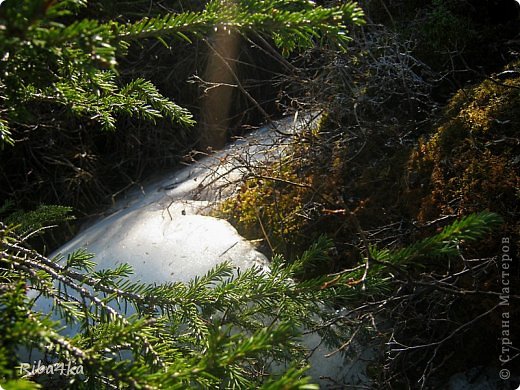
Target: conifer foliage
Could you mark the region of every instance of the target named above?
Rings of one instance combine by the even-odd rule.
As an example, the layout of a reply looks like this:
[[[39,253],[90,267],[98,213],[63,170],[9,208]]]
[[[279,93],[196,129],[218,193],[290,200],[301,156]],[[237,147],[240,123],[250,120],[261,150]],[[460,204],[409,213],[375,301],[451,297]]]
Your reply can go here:
[[[113,130],[116,118],[121,115],[135,116],[150,120],[165,117],[187,126],[194,124],[190,113],[162,96],[150,82],[140,79],[124,84],[117,77],[117,57],[123,55],[131,42],[151,38],[159,39],[166,44],[165,38],[190,41],[194,38],[210,33],[215,29],[239,30],[245,33],[249,31],[273,35],[278,46],[286,52],[313,45],[316,39],[333,38],[340,44],[347,42],[346,23],[362,23],[362,12],[351,2],[333,8],[316,7],[313,2],[299,0],[285,1],[246,1],[210,0],[203,11],[196,12],[170,13],[125,24],[114,21],[103,23],[96,20],[74,18],[75,14],[88,4],[86,0],[64,0],[60,1],[38,0],[20,1],[6,0],[0,8],[0,48],[2,53],[0,89],[2,93],[0,129],[2,144],[12,144],[17,140],[11,129],[17,125],[38,125],[31,116],[31,105],[44,104],[52,108],[57,115],[71,115],[88,118],[104,130]]]
[[[37,206],[30,199],[32,193],[39,193],[43,202],[65,204],[86,211],[139,178],[143,168],[141,161],[149,161],[148,169],[156,169],[160,158],[170,161],[188,144],[193,146],[195,137],[188,135],[195,122],[192,112],[175,102],[175,96],[166,96],[147,78],[119,74],[118,65],[128,53],[138,51],[151,40],[166,45],[173,54],[177,45],[196,44],[220,30],[245,34],[260,34],[273,41],[286,53],[325,42],[343,47],[348,40],[348,26],[362,23],[362,12],[354,3],[348,2],[340,6],[325,8],[306,0],[278,1],[246,1],[212,0],[201,6],[198,1],[179,12],[154,12],[152,16],[128,12],[128,1],[121,5],[121,13],[111,18],[95,12],[110,2],[102,0],[29,0],[25,1],[7,0],[0,4],[0,149],[0,158],[4,163],[0,168],[0,196],[16,200],[16,207],[33,208]],[[154,124],[160,125],[160,129],[149,130]]]
[[[302,334],[306,330],[317,332],[331,345],[339,345],[353,335],[344,318],[333,309],[341,305],[360,307],[378,297],[385,299],[392,290],[392,275],[397,267],[410,270],[421,265],[419,259],[456,257],[461,239],[469,243],[484,236],[501,222],[495,214],[481,213],[458,221],[435,236],[398,251],[372,250],[372,264],[361,277],[358,269],[339,274],[297,280],[306,269],[327,260],[333,245],[329,239],[321,238],[297,260],[289,264],[281,256],[273,259],[268,272],[257,267],[239,271],[224,263],[186,284],[178,283],[148,285],[131,280],[132,268],[125,264],[110,270],[95,270],[94,256],[80,250],[66,257],[46,258],[28,247],[12,229],[1,224],[0,323],[0,380],[5,389],[35,389],[38,382],[48,388],[125,388],[292,388],[307,389],[316,388],[305,375],[307,353]],[[45,354],[47,365],[64,361],[81,370],[81,374],[70,376],[20,370],[20,352],[32,348]],[[35,300],[44,298],[53,302],[53,314],[34,311]]]
[[[419,270],[425,260],[445,261],[458,256],[462,241],[466,245],[486,235],[501,222],[494,214],[485,213],[469,216],[434,236],[402,249],[367,248],[366,258],[355,268],[332,275],[308,277],[308,270],[327,259],[334,246],[328,238],[321,238],[292,263],[275,256],[268,271],[256,267],[240,271],[224,263],[188,283],[146,285],[132,279],[132,268],[125,264],[110,270],[95,269],[95,256],[80,249],[66,257],[48,258],[30,247],[27,240],[31,232],[68,215],[69,207],[43,206],[31,214],[16,213],[0,225],[0,386],[5,389],[66,388],[104,389],[115,388],[169,389],[214,388],[316,389],[305,374],[308,352],[302,342],[304,331],[317,332],[331,345],[343,345],[355,335],[345,314],[339,315],[336,309],[352,305],[350,312],[363,312],[370,304],[402,293],[398,278],[402,275],[421,277]],[[218,29],[268,35],[285,54],[326,41],[342,48],[348,40],[347,25],[363,23],[361,10],[352,2],[326,8],[306,0],[209,0],[202,9],[160,15],[125,23],[81,18],[81,12],[90,4],[85,0],[7,0],[0,3],[0,154],[24,151],[29,156],[40,155],[39,164],[66,165],[66,161],[47,153],[60,134],[79,140],[119,129],[119,119],[129,117],[152,122],[167,119],[178,129],[194,125],[190,112],[163,95],[148,79],[122,80],[116,68],[132,43],[154,38],[174,49],[177,41],[191,42]],[[75,376],[19,369],[29,349],[40,352],[47,366],[67,362],[77,368]],[[38,313],[34,308],[37,299],[52,301],[53,313]],[[81,179],[89,175],[76,166],[75,172]],[[88,161],[88,150],[74,157]],[[28,170],[31,174],[31,164],[22,159]]]

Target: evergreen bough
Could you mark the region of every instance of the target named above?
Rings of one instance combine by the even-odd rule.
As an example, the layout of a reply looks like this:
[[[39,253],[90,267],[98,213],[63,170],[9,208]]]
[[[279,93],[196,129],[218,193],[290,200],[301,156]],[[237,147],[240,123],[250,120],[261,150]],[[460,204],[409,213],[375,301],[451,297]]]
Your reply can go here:
[[[406,273],[421,268],[424,259],[451,259],[459,253],[461,241],[467,243],[480,239],[500,222],[495,215],[487,213],[470,216],[452,225],[439,234],[397,251],[371,248],[363,267],[336,275],[299,280],[316,262],[323,261],[331,247],[330,240],[322,238],[298,260],[288,265],[281,257],[274,257],[270,273],[257,268],[237,271],[225,263],[187,284],[146,285],[130,281],[131,268],[124,264],[113,270],[96,270],[92,255],[80,250],[64,258],[49,259],[29,247],[21,235],[48,223],[44,216],[63,217],[69,210],[52,207],[30,215],[11,215],[11,225],[0,225],[0,385],[6,389],[34,389],[39,382],[50,388],[243,388],[316,388],[305,375],[306,353],[300,341],[303,329],[316,330],[331,344],[350,338],[350,328],[329,327],[342,321],[333,309],[343,305],[354,305],[394,294],[392,281],[396,278],[396,271]],[[78,16],[87,4],[85,0],[5,0],[0,6],[0,145],[4,150],[24,137],[38,137],[38,126],[54,126],[63,131],[59,124],[64,119],[108,131],[115,130],[119,117],[133,117],[152,122],[165,117],[181,127],[191,126],[194,120],[188,111],[163,96],[151,82],[144,79],[122,80],[117,71],[117,63],[133,42],[155,38],[169,47],[179,40],[188,42],[221,29],[270,35],[285,54],[327,40],[343,48],[348,40],[347,24],[362,24],[362,13],[352,1],[329,9],[304,0],[279,1],[267,0],[208,1],[202,10],[166,14],[126,23],[85,19]],[[52,362],[68,360],[85,368],[81,376],[58,377],[39,375],[20,378],[20,352],[23,347],[45,351]],[[53,300],[55,314],[34,312],[29,290]],[[61,331],[64,325],[78,328],[78,334],[69,336]],[[45,122],[36,114],[43,107],[51,113]]]
[[[210,0],[202,11],[187,11],[180,13],[170,13],[126,23],[82,19],[75,16],[89,3],[84,0],[63,0],[59,1],[37,0],[6,0],[0,6],[0,51],[3,57],[0,62],[0,145],[13,144],[17,138],[11,127],[38,125],[38,119],[33,116],[34,106],[43,105],[51,106],[57,116],[70,115],[92,121],[102,130],[115,130],[117,117],[129,116],[151,121],[164,117],[186,127],[194,123],[190,112],[164,97],[151,82],[141,79],[124,82],[118,76],[117,67],[118,57],[124,56],[131,43],[149,39],[157,39],[167,46],[174,46],[176,40],[188,41],[211,34],[216,28],[245,33],[252,31],[273,36],[277,45],[286,53],[314,45],[318,40],[329,39],[342,47],[348,40],[346,24],[362,24],[362,11],[352,2],[329,8],[317,6],[312,2],[304,0],[278,1],[238,0]]]
[[[321,261],[326,261],[333,245],[329,239],[321,238],[297,260],[289,264],[275,255],[268,272],[257,267],[235,271],[228,263],[224,263],[188,283],[172,283],[152,285],[131,281],[132,268],[125,264],[111,270],[95,270],[94,256],[80,249],[64,259],[60,256],[50,259],[27,247],[13,230],[2,224],[0,231],[1,268],[0,277],[0,332],[2,339],[0,350],[0,380],[5,389],[36,388],[35,381],[52,388],[58,386],[80,388],[257,388],[316,388],[305,375],[307,351],[302,344],[303,330],[316,331],[333,346],[350,336],[351,329],[328,326],[341,320],[333,309],[339,304],[354,307],[391,292],[389,277],[397,266],[417,266],[420,258],[452,257],[458,254],[458,245],[463,238],[468,243],[483,237],[501,222],[495,214],[482,213],[461,219],[434,236],[397,251],[371,250],[377,265],[368,269],[364,284],[352,282],[360,276],[358,270],[298,281],[298,276],[308,267]],[[83,374],[73,377],[36,375],[20,380],[19,360],[20,346],[45,352],[50,362],[70,361],[83,367]],[[48,313],[39,313],[32,310],[36,299],[28,298],[28,290],[52,300],[56,320]],[[64,325],[77,329],[77,335],[68,335],[62,331]]]

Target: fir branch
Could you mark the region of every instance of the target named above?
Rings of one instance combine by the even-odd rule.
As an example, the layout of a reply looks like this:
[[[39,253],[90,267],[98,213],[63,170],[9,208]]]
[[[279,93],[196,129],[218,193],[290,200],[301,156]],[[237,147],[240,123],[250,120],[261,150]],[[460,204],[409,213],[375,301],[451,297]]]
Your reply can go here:
[[[313,45],[314,39],[324,36],[335,37],[341,46],[349,40],[346,34],[346,24],[358,25],[363,23],[363,13],[352,1],[337,7],[326,8],[319,6],[312,6],[307,2],[291,2],[294,7],[289,8],[287,2],[271,1],[250,1],[244,2],[210,1],[203,12],[188,12],[180,14],[169,14],[153,18],[147,18],[130,25],[114,25],[119,40],[128,41],[164,36],[180,37],[185,40],[191,41],[187,34],[199,37],[209,33],[214,29],[221,29],[231,31],[254,31],[262,33],[274,34],[277,45],[287,53],[299,48],[307,48]]]

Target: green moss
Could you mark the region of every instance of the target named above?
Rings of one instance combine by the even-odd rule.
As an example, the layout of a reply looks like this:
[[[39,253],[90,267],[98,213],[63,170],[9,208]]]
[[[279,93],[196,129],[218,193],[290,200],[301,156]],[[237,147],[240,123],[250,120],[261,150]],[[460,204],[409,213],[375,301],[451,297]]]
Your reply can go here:
[[[443,121],[429,141],[421,141],[412,156],[409,170],[420,174],[425,191],[422,208],[419,213],[419,219],[427,220],[441,213],[448,214],[465,214],[486,208],[504,215],[514,215],[518,212],[517,208],[520,179],[518,172],[517,133],[520,126],[520,77],[513,77],[500,81],[486,80],[466,90],[461,90],[452,98],[447,107]]]
[[[399,142],[400,127],[388,125],[366,130],[362,137],[352,137],[352,131],[345,131],[345,125],[326,118],[295,147],[281,164],[264,169],[244,184],[238,196],[223,203],[220,213],[234,224],[248,239],[262,239],[268,246],[289,256],[294,255],[312,239],[324,234],[334,239],[338,250],[338,267],[351,265],[359,260],[359,252],[354,243],[358,242],[358,233],[349,221],[348,212],[354,212],[364,230],[377,229],[400,220],[427,222],[447,214],[463,215],[488,209],[504,216],[510,229],[514,230],[520,184],[516,132],[520,125],[520,78],[512,78],[498,82],[488,80],[455,94],[447,106],[443,116],[430,139],[420,139],[416,148],[408,147]]]
[[[223,202],[217,213],[234,224],[241,233],[250,239],[263,239],[270,250],[289,254],[295,247],[302,248],[309,243],[303,235],[307,221],[305,214],[306,206],[312,196],[312,177],[299,172],[301,167],[295,160],[291,163],[288,159],[275,167],[267,167],[259,171],[257,176],[246,181],[242,186],[238,195]]]

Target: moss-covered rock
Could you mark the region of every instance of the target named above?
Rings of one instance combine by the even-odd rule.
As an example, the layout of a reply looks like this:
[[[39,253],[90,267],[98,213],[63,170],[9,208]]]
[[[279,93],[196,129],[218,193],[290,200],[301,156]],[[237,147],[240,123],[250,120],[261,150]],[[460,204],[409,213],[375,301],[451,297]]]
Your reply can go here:
[[[279,171],[275,167],[265,168],[258,172],[257,176],[251,178],[243,184],[239,193],[236,197],[224,201],[220,208],[219,213],[230,221],[249,239],[264,239],[270,251],[285,252],[290,252],[293,247],[302,243],[301,237],[306,225],[305,211],[306,205],[312,195],[311,177],[298,175],[293,165],[286,163]]]
[[[485,209],[491,210],[503,215],[510,224],[514,224],[519,211],[518,204],[520,180],[519,172],[518,133],[520,126],[520,74],[509,70],[510,77],[504,80],[488,79],[466,90],[460,90],[450,101],[440,125],[429,140],[421,140],[410,161],[409,169],[413,177],[419,177],[418,184],[424,189],[424,197],[417,217],[424,222],[442,214],[454,214],[461,215]]]

